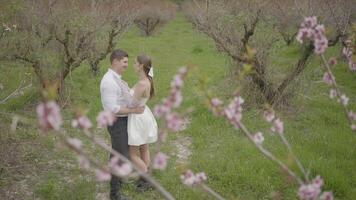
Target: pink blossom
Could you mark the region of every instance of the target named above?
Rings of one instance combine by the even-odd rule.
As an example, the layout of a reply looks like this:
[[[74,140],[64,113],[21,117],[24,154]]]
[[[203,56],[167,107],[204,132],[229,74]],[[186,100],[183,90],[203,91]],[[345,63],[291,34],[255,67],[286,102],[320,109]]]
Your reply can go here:
[[[80,116],[79,118],[75,119],[72,120],[72,127],[74,128],[78,128],[86,130],[90,129],[92,126],[92,124],[89,119],[85,116]]]
[[[111,174],[106,171],[99,169],[101,170],[96,169],[98,170],[95,170],[97,180],[100,182],[109,181],[111,178]]]
[[[188,186],[192,186],[195,182],[196,180],[195,176],[191,170],[187,170],[185,173],[180,176],[181,180],[183,183],[184,184]]]
[[[315,47],[314,51],[315,53],[320,55],[320,54],[324,53],[328,46],[328,41],[326,37],[322,35],[321,37],[320,35],[320,39],[315,39],[314,42],[314,47]]]
[[[354,132],[356,129],[356,124],[352,124],[351,127],[351,128]]]
[[[58,131],[59,130],[62,123],[62,118],[60,113],[60,109],[56,102],[52,101],[48,101],[50,102],[43,102],[38,105],[36,109],[38,121],[39,121],[39,125],[41,130],[46,132],[47,131],[51,129],[57,130]]]
[[[236,128],[238,128],[238,124],[239,122],[242,118],[242,106],[241,106],[244,102],[244,100],[239,96],[238,96],[234,98],[230,103],[224,110],[224,112],[226,116],[229,120]]]
[[[330,96],[331,99],[335,98],[337,95],[337,91],[335,89],[331,89],[330,92],[329,96]]]
[[[108,126],[112,126],[116,119],[115,114],[109,111],[103,111],[99,113],[96,119],[97,121],[98,127],[103,128],[107,127]]]
[[[211,98],[211,105],[215,107],[222,105],[222,101],[221,100],[217,98],[213,98],[212,100]]]
[[[155,117],[160,118],[164,113],[163,106],[161,105],[156,105],[153,110],[153,112],[155,116]]]
[[[324,25],[317,24],[317,20],[315,16],[311,16],[313,17],[306,17],[302,23],[298,32],[296,38],[298,42],[302,43],[307,39],[308,39],[314,42],[314,52],[317,54],[323,54],[328,46],[328,41],[324,34],[325,34],[325,29]]]
[[[323,78],[323,80],[326,84],[331,85],[334,83],[332,82],[336,80],[335,79],[332,74],[330,74],[327,72],[325,72]]]
[[[195,177],[195,182],[196,184],[200,184],[207,180],[207,177],[205,173],[203,172],[199,172],[201,173],[198,173],[195,175],[196,179]]]
[[[284,128],[282,120],[281,122],[279,118],[278,118],[274,120],[272,124],[271,130],[272,132],[276,132],[280,134],[282,134],[284,132]]]
[[[330,58],[328,64],[331,66],[333,66],[337,64],[337,61],[335,57],[331,57],[333,58]]]
[[[312,16],[310,17],[305,17],[304,22],[300,25],[304,28],[314,28],[317,24],[317,20],[316,16]]]
[[[90,164],[89,160],[85,157],[81,155],[78,155],[77,158],[78,162],[80,167],[85,170],[89,170],[90,166]]]
[[[109,167],[113,172],[114,173],[119,176],[122,177],[128,176],[132,171],[132,167],[131,164],[124,162],[120,162],[120,160],[118,156],[115,156],[111,158],[108,165],[109,165]]]
[[[341,95],[340,99],[337,101],[339,102],[343,105],[345,106],[348,105],[349,99],[344,93],[343,95]]]
[[[320,195],[320,200],[333,200],[333,196],[332,192],[323,192],[321,196]]]
[[[323,180],[320,176],[319,174],[317,177],[316,177],[312,180],[312,184],[313,184],[320,188],[323,186]]]
[[[167,155],[161,152],[158,152],[155,157],[153,161],[153,167],[154,169],[163,170],[166,168],[167,164]]]
[[[168,128],[174,132],[175,132],[179,131],[182,125],[183,125],[183,121],[179,116],[177,113],[170,113],[166,115],[166,122],[167,128]]]
[[[190,170],[188,170],[180,176],[181,179],[184,185],[191,186],[196,184],[200,184],[204,182],[207,178],[204,172],[197,173],[196,175]]]
[[[81,149],[82,142],[80,142],[82,141],[76,138],[67,138],[67,141],[70,146],[75,149]]]
[[[253,136],[253,140],[257,145],[261,145],[263,143],[264,139],[262,132],[258,132]]]
[[[349,111],[348,116],[350,120],[356,120],[356,113],[352,112],[354,111]]]
[[[171,83],[171,87],[174,88],[178,88],[182,87],[184,82],[183,81],[181,75],[177,74],[178,75],[175,75]]]
[[[182,102],[183,98],[181,92],[179,91],[177,91],[173,93],[172,96],[173,100],[172,98],[173,103],[173,107],[177,108],[178,107],[179,107]]]
[[[317,186],[313,184],[304,184],[300,186],[298,193],[299,198],[302,200],[316,200],[321,191],[320,187]]]
[[[264,119],[268,122],[272,122],[275,117],[275,114],[273,110],[268,110],[264,112]]]
[[[320,25],[316,25],[314,29],[315,30],[315,34],[324,34],[325,32],[325,27],[326,26],[322,25],[318,24]]]

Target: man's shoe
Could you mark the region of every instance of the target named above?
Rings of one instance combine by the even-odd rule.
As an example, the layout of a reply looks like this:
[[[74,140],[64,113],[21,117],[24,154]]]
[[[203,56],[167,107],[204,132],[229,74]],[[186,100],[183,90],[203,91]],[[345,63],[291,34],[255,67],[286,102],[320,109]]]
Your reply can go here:
[[[150,183],[141,178],[136,182],[136,188],[137,186],[136,190],[140,192],[144,192],[150,190],[154,189],[153,188]]]

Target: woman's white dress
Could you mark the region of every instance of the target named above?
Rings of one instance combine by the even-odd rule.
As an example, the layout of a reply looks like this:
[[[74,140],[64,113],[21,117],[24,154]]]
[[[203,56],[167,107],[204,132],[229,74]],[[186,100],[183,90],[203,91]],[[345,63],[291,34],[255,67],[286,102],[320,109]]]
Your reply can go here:
[[[128,119],[128,144],[134,146],[140,146],[138,145],[153,143],[157,141],[157,123],[155,119],[153,114],[150,109],[146,104],[148,100],[148,98],[143,98],[138,102],[140,106],[144,106],[145,108],[143,113],[141,114],[129,114]],[[134,90],[130,90],[131,95],[133,95]]]

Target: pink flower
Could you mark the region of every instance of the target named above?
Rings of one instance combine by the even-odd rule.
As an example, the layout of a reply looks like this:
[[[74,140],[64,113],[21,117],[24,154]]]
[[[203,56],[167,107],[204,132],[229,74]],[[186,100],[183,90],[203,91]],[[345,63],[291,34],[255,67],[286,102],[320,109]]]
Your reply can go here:
[[[352,112],[354,111],[349,111],[348,116],[350,120],[356,120],[356,113]]]
[[[272,124],[271,130],[272,132],[276,132],[280,134],[282,134],[284,132],[284,128],[282,120],[281,122],[279,118],[278,118],[274,120]]]
[[[228,119],[233,123],[239,122],[242,118],[242,109],[241,105],[245,102],[244,101],[240,96],[237,96],[231,101],[227,108],[224,109],[225,114]]]
[[[325,34],[325,29],[324,25],[317,24],[317,20],[315,16],[311,16],[313,17],[306,17],[302,23],[298,32],[296,38],[298,42],[302,43],[307,39],[309,39],[314,42],[314,52],[317,54],[323,54],[328,46],[328,41],[324,34]]]
[[[175,108],[179,107],[182,102],[183,98],[181,92],[179,91],[177,91],[172,94],[173,100],[172,98],[173,103],[173,107]]]
[[[272,122],[275,117],[274,111],[272,110],[267,110],[269,111],[265,111],[264,114],[264,119],[268,122]]]
[[[298,193],[299,198],[302,200],[316,200],[321,191],[319,187],[313,184],[304,184],[300,186]]]
[[[77,158],[78,162],[80,167],[85,170],[89,170],[90,166],[90,164],[89,160],[85,157],[81,155],[78,155]]]
[[[78,139],[76,138],[67,138],[67,141],[70,146],[75,149],[81,149],[82,142]]]
[[[332,192],[323,192],[321,196],[320,195],[320,200],[333,200],[333,196]]]
[[[103,111],[99,113],[96,120],[97,120],[98,127],[103,128],[104,128],[108,126],[112,126],[116,119],[115,114],[109,111]]]
[[[109,181],[111,178],[111,174],[106,171],[102,170],[97,170],[99,169],[95,170],[97,180],[100,182]]]
[[[203,172],[199,172],[201,173],[198,173],[195,175],[196,179],[195,177],[195,182],[196,184],[200,184],[207,180],[207,177],[205,173]]]
[[[332,75],[327,72],[325,72],[323,78],[323,80],[326,84],[331,85],[332,85],[334,80],[335,80],[333,76],[334,75]]]
[[[109,167],[113,172],[114,173],[119,176],[122,177],[128,176],[132,171],[132,167],[131,164],[124,162],[120,162],[120,160],[118,156],[115,156],[111,158],[109,163]]]
[[[318,24],[320,25],[316,25],[314,29],[316,34],[324,34],[325,32],[325,26],[323,25]]]
[[[56,102],[52,101],[48,101],[50,102],[43,102],[39,104],[36,108],[37,116],[39,123],[40,129],[45,132],[51,129],[57,130],[58,131],[59,130],[62,123],[62,118],[60,113],[60,109]]]
[[[331,99],[335,98],[337,95],[337,93],[335,89],[331,89],[330,92],[329,96],[330,96]]]
[[[331,57],[333,58],[330,58],[328,63],[329,63],[330,66],[332,66],[336,65],[337,61],[335,57]]]
[[[196,179],[195,176],[191,170],[187,170],[185,173],[180,176],[181,180],[183,183],[184,184],[188,186],[192,186],[195,182]]]
[[[175,75],[171,83],[171,87],[174,88],[178,88],[182,87],[184,82],[183,81],[181,75],[177,74],[178,75]]]
[[[222,105],[222,101],[221,100],[217,98],[213,98],[212,100],[211,98],[211,105],[215,107]]]
[[[160,118],[164,113],[163,108],[161,107],[164,107],[160,105],[156,105],[153,110],[154,116],[158,118]]]
[[[317,20],[316,16],[312,16],[310,17],[305,17],[304,21],[301,26],[305,28],[314,28],[317,24]]]
[[[75,119],[72,120],[72,127],[74,128],[78,128],[86,130],[90,129],[92,126],[92,124],[89,119],[85,116],[80,116],[79,118]]]
[[[323,186],[323,180],[320,176],[319,174],[317,177],[312,180],[312,184],[313,184],[320,188]]]
[[[328,46],[328,41],[326,37],[325,36],[321,36],[321,38],[319,39],[315,39],[314,42],[314,47],[315,47],[314,51],[315,53],[320,55],[320,54],[324,53]]]
[[[161,152],[158,152],[155,157],[153,161],[153,167],[154,169],[163,170],[166,168],[167,164],[167,155]]]
[[[166,115],[166,122],[167,128],[168,128],[174,132],[175,132],[179,131],[183,124],[183,120],[179,117],[177,113],[170,113]]]
[[[340,99],[337,101],[339,102],[343,105],[345,106],[348,105],[349,99],[344,93],[343,95],[341,95]]]
[[[190,170],[188,170],[180,176],[181,179],[184,185],[191,186],[196,184],[200,184],[204,182],[207,178],[204,172],[197,173],[196,175]]]
[[[356,124],[352,124],[351,127],[351,128],[354,132],[356,129]]]
[[[254,142],[258,145],[261,145],[263,143],[264,139],[262,132],[257,132],[253,137]]]

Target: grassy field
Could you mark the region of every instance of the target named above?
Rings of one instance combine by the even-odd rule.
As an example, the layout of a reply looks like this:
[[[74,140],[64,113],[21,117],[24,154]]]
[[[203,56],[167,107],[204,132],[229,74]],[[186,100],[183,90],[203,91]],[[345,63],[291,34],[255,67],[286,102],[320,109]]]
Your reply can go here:
[[[297,185],[287,180],[277,166],[259,154],[240,131],[236,131],[226,122],[213,116],[207,109],[199,89],[198,79],[206,79],[209,88],[224,99],[229,99],[229,93],[234,87],[227,78],[230,72],[228,58],[217,52],[212,41],[197,31],[179,14],[176,19],[169,23],[154,36],[147,38],[141,37],[138,30],[133,27],[121,38],[118,47],[128,51],[130,58],[130,68],[123,77],[132,86],[137,80],[132,67],[134,56],[143,53],[152,57],[155,73],[154,79],[157,95],[149,104],[151,107],[167,95],[170,80],[180,66],[193,66],[184,86],[184,101],[182,109],[194,107],[187,129],[178,134],[170,135],[163,148],[170,156],[168,169],[162,173],[154,172],[154,176],[178,199],[213,199],[195,189],[191,189],[181,184],[179,178],[182,168],[189,168],[196,172],[203,171],[208,175],[207,184],[227,199],[271,199],[271,193],[278,193],[282,199],[296,199]],[[0,161],[0,195],[8,199],[105,199],[109,188],[107,183],[97,183],[91,174],[80,171],[72,154],[58,144],[55,135],[41,136],[37,133],[34,109],[38,101],[34,86],[23,95],[12,99],[0,107]],[[285,134],[292,145],[295,152],[313,177],[319,174],[324,178],[326,190],[332,190],[337,199],[356,199],[356,136],[350,130],[340,105],[328,98],[328,88],[320,81],[323,73],[318,59],[313,59],[299,84],[305,90],[293,98],[291,105],[279,114],[285,123]],[[102,109],[99,96],[99,86],[101,78],[109,66],[109,62],[105,61],[101,63],[101,74],[96,78],[90,74],[88,66],[84,65],[73,72],[66,82],[70,97],[70,102],[63,112],[65,120],[64,126],[69,127],[72,109],[78,106],[89,108],[89,117],[94,121],[97,113]],[[288,158],[287,152],[276,136],[267,133],[268,125],[261,119],[260,110],[250,109],[245,111],[243,121],[253,132],[261,131],[265,132],[265,145],[295,170],[296,166]],[[4,87],[0,92],[0,100],[15,89],[20,81],[29,78],[30,71],[25,66],[4,63],[0,64],[0,82]],[[345,64],[341,63],[334,68],[336,79],[342,89],[350,98],[350,103],[356,111],[356,74],[350,72]],[[286,47],[275,46],[272,56],[276,72],[285,70],[298,56],[298,46]],[[188,137],[193,143],[185,145],[192,153],[187,164],[176,163],[177,143]],[[135,199],[162,199],[157,192],[136,193],[132,181],[124,186],[124,193]],[[108,159],[107,154],[85,141],[85,146],[97,159],[104,161]],[[16,133],[10,132],[10,124],[14,113],[21,117]],[[107,131],[95,129],[95,133],[109,142]],[[80,132],[69,128],[71,136],[82,138]],[[339,55],[338,48],[328,50],[330,55]]]

